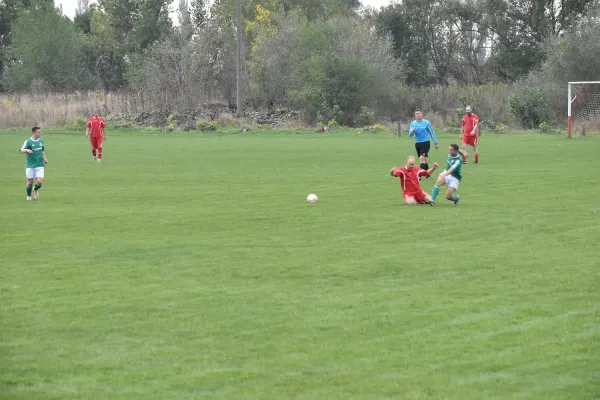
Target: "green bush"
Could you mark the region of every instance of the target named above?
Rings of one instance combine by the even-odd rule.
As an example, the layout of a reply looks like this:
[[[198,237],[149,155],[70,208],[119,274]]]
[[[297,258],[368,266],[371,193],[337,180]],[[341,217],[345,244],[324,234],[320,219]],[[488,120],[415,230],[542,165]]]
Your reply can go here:
[[[196,125],[199,130],[203,132],[216,131],[218,127],[218,124],[214,122],[210,121],[198,121],[197,120]]]
[[[373,127],[372,133],[373,132],[378,133],[386,130],[385,126],[379,124],[375,124]]]
[[[524,86],[519,94],[510,97],[509,102],[511,114],[518,124],[525,128],[532,129],[539,127],[542,122],[551,120],[553,115],[544,93],[541,89]]]
[[[362,106],[356,117],[356,125],[359,127],[363,127],[372,125],[374,121],[375,115],[374,111],[365,106]]]
[[[338,124],[342,124],[344,115],[339,106],[336,104],[330,107],[326,101],[323,101],[317,111],[317,121],[324,124],[331,125],[330,121],[334,121]]]
[[[540,124],[539,123],[539,128],[540,132],[545,133],[549,133],[553,131],[552,126],[547,122],[545,121]]]
[[[76,122],[75,120],[74,126],[77,128],[85,128],[87,124],[87,120],[83,117],[77,117]]]

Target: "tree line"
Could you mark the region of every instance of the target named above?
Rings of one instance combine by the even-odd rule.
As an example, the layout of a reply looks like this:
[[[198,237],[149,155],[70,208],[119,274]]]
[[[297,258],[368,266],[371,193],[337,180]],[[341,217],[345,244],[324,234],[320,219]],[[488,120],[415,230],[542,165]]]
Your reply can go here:
[[[534,109],[533,125],[542,119],[555,123],[564,105],[552,101],[568,80],[600,80],[600,69],[595,65],[600,53],[599,0],[405,0],[377,9],[363,7],[359,0],[243,0],[243,96],[246,108],[293,107],[304,112],[309,122],[353,124],[364,110],[387,116],[405,112],[422,105],[427,93],[445,87],[505,87],[514,103],[513,117],[519,101]],[[154,106],[166,111],[193,107],[213,99],[223,99],[234,108],[236,92],[236,12],[234,0],[102,0],[96,3],[80,0],[73,21],[64,15],[51,0],[1,0],[0,5],[0,92],[69,92],[91,90],[115,91],[124,90],[144,94]],[[448,100],[446,112],[466,102],[484,101],[467,94],[483,91],[466,89],[467,96]],[[177,9],[177,21],[171,19],[170,8]]]

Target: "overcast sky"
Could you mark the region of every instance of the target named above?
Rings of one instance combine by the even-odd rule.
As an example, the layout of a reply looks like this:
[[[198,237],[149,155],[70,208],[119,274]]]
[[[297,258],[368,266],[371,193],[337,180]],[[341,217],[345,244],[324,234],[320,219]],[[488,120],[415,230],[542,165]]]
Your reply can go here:
[[[77,0],[55,0],[55,5],[62,5],[63,13],[72,18],[74,16],[77,5]],[[390,3],[390,0],[361,0],[362,4],[366,6],[372,6],[378,8],[381,6],[384,6]]]

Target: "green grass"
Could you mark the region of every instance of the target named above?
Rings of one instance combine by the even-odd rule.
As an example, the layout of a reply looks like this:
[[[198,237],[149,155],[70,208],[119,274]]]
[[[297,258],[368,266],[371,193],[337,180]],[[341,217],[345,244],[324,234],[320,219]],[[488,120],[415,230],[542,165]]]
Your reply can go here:
[[[93,164],[85,137],[44,131],[49,162],[40,200],[25,202],[24,156],[17,151],[28,131],[0,131],[0,336],[0,399],[8,399],[385,399],[600,399],[600,191],[598,178],[600,138],[572,139],[539,135],[484,135],[481,141],[481,164],[466,164],[457,208],[441,198],[435,207],[402,205],[399,183],[388,172],[415,151],[412,139],[338,131],[330,135],[265,133],[238,135],[110,131],[103,164]],[[441,135],[441,150],[432,152],[431,161],[445,162],[447,145],[458,138]],[[320,202],[310,206],[304,200],[311,191],[319,195]],[[433,181],[424,181],[423,188],[430,192]]]

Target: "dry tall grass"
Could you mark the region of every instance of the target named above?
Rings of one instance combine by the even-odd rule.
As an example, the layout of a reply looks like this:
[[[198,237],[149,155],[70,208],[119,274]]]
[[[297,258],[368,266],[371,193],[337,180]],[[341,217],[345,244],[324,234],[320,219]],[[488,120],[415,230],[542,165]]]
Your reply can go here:
[[[472,105],[476,113],[480,116],[480,120],[489,126],[510,123],[509,99],[514,90],[511,86],[504,84],[490,84],[479,86],[445,86],[422,88],[413,88],[403,87],[399,88],[385,106],[387,113],[402,121],[407,121],[412,119],[415,107],[422,109],[429,120],[437,126],[459,126],[462,115],[460,111],[467,105]]]
[[[123,92],[119,93],[87,92],[86,93],[64,94],[0,94],[0,127],[19,127],[37,125],[46,127],[51,126],[62,126],[76,123],[81,119],[87,119],[96,108],[104,115],[117,114],[121,115],[138,113],[146,110],[142,95]]]
[[[164,100],[158,100],[140,93],[122,92],[105,93],[100,91],[71,94],[0,94],[0,127],[20,127],[36,125],[43,126],[62,126],[80,123],[88,118],[96,108],[104,116],[127,116],[147,112],[152,113],[165,108]],[[430,119],[436,128],[452,126],[456,127],[460,126],[461,113],[457,111],[467,104],[473,105],[483,125],[492,128],[499,124],[507,125],[511,123],[509,104],[509,98],[516,88],[503,84],[490,84],[481,86],[446,86],[423,88],[400,87],[387,99],[380,103],[379,116],[391,116],[392,121],[409,121],[413,118],[414,109],[418,107],[425,111],[426,118]],[[171,110],[176,112],[180,104],[174,101],[166,101]],[[216,100],[210,102],[220,102]]]

